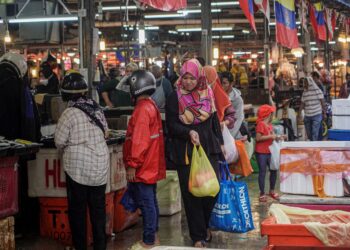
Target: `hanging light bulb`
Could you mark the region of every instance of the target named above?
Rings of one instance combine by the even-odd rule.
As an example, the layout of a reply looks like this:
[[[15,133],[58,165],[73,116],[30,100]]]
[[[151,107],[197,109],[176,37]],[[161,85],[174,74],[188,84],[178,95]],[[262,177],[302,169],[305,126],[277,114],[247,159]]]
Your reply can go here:
[[[9,31],[7,28],[6,33],[4,38],[4,42],[6,43],[10,43],[12,39],[11,38],[9,32]]]

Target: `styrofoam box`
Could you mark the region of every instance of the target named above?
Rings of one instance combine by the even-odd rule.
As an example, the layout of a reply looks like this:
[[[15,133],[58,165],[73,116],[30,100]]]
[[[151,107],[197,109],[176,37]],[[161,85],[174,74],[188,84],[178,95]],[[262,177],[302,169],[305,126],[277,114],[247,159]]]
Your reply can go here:
[[[280,191],[284,193],[298,194],[313,195],[314,195],[312,176],[311,175],[307,175],[300,173],[290,173],[280,172],[280,181],[281,179],[280,187]]]
[[[168,170],[166,174],[167,176],[165,180],[162,180],[158,182],[157,187],[157,197],[159,209],[159,214],[162,215],[172,215],[181,211],[181,195],[179,182],[178,178],[177,171],[172,171]]]
[[[28,195],[31,197],[66,197],[66,181],[64,170],[63,161],[58,152],[58,150],[53,148],[54,149],[40,149],[36,156],[36,160],[30,161],[28,163]],[[110,193],[110,176],[107,179],[106,193]]]
[[[296,141],[288,142],[285,141],[281,143],[281,148],[334,148],[341,149],[341,148],[345,149],[350,150],[350,141]]]
[[[334,115],[332,117],[332,128],[335,129],[346,130],[350,130],[350,115],[346,116]]]
[[[127,183],[126,176],[125,164],[124,166],[123,158],[122,145],[116,145],[112,147],[110,147],[110,168],[111,178],[110,183],[111,191],[116,191],[126,187]]]
[[[350,115],[350,99],[336,99],[332,100],[332,114],[335,115]]]
[[[307,175],[299,173],[289,173],[281,172],[280,175],[281,182],[280,185],[280,191],[284,193],[298,194],[311,195],[315,195],[313,185],[312,175]],[[326,195],[329,196],[340,197],[344,196],[344,192],[342,178],[342,171],[337,173],[333,173],[325,174],[324,185],[324,190]]]

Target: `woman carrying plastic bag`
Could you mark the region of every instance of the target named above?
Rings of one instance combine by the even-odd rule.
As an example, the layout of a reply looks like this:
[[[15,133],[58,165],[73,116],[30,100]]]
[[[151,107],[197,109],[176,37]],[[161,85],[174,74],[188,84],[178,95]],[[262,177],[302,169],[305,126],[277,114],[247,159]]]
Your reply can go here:
[[[215,172],[202,147],[200,145],[197,151],[197,146],[194,146],[192,154],[192,160],[189,181],[189,190],[194,196],[199,197],[204,197],[208,196],[215,197],[218,193],[220,189],[218,180]]]

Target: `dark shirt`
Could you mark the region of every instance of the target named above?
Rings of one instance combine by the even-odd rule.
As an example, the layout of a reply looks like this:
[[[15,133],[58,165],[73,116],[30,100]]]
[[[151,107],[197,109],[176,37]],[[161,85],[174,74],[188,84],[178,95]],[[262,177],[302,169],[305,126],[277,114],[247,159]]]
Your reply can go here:
[[[176,164],[185,165],[185,161],[186,147],[187,151],[188,159],[191,160],[193,145],[190,138],[189,133],[192,129],[199,134],[200,142],[208,157],[212,155],[221,155],[221,145],[223,145],[223,139],[219,121],[216,113],[212,114],[206,121],[196,125],[187,125],[180,122],[177,92],[173,91],[169,96],[166,103],[166,122],[168,134],[167,137],[167,155],[168,159]]]
[[[131,106],[132,106],[132,103],[130,93],[128,93],[124,91],[116,89],[116,87],[119,82],[117,79],[112,79],[101,86],[100,91],[101,93],[106,92],[108,92],[108,95],[110,100],[113,104],[114,107]]]
[[[45,85],[39,85],[36,87],[37,91],[37,93],[57,94],[59,94],[59,81],[57,76],[54,72],[50,78],[49,76],[48,83],[45,87]]]

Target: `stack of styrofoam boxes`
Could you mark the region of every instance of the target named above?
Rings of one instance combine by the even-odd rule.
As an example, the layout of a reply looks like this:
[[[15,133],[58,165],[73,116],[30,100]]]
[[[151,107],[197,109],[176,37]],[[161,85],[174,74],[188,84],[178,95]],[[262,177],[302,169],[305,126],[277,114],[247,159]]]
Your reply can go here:
[[[69,245],[71,244],[71,239],[67,213],[67,203],[66,194],[67,196],[65,177],[63,162],[56,148],[44,148],[39,151],[35,160],[28,163],[28,195],[31,197],[39,197],[41,206],[40,217],[40,230],[41,236],[52,238]],[[124,165],[122,159],[122,145],[109,145],[110,159],[110,169],[108,175],[106,189],[106,211],[107,215],[106,226],[106,233],[111,236],[113,232],[114,196],[114,191],[120,190],[126,186],[126,174]],[[63,222],[59,225],[55,222],[48,224],[47,221],[52,221],[52,214],[45,214],[49,210],[51,211],[54,206],[57,206],[57,211],[61,212],[53,216],[58,220]]]
[[[332,100],[332,128],[338,130],[349,130],[350,133],[350,99],[334,99],[336,100]]]
[[[350,167],[350,159],[345,155],[350,154],[350,142],[337,142],[323,141],[321,142],[283,142],[282,147],[280,161],[282,168],[280,172],[280,188],[281,192],[295,194],[316,195],[314,191],[313,176],[309,173],[304,173],[289,171],[283,171],[283,164],[291,163],[295,161],[306,162],[310,161],[310,155],[306,152],[300,152],[304,147],[311,150],[320,151],[320,162],[317,162],[320,166],[325,165],[330,165],[343,164]],[[340,197],[344,196],[343,180],[342,179],[344,174],[341,169],[338,173],[337,171],[326,173],[321,173],[324,177],[324,191],[327,196],[331,196]],[[295,150],[295,154],[291,153],[285,154],[283,153],[284,149]]]

